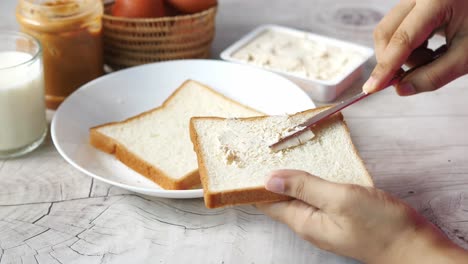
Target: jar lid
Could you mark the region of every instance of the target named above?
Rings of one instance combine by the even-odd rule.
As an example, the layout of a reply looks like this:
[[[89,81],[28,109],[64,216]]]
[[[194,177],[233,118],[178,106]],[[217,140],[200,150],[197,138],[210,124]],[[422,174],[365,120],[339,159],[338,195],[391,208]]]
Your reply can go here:
[[[20,0],[17,9],[16,13],[18,21],[23,25],[35,28],[35,30],[51,32],[49,31],[63,31],[69,28],[80,27],[84,21],[103,14],[103,3],[99,0]]]

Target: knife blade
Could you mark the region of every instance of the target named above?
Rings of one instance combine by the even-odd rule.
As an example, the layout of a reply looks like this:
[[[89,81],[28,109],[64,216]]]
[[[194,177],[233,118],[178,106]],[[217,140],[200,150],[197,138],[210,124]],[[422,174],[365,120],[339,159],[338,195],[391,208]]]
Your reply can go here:
[[[311,128],[325,119],[351,105],[371,95],[371,93],[367,93],[363,91],[362,92],[338,103],[331,107],[308,119],[304,122],[287,130],[293,132],[282,137],[275,143],[268,145],[270,149],[275,152],[300,145],[308,140],[312,139],[314,135]],[[424,63],[414,67],[406,71],[400,69],[387,84],[384,89],[393,86],[409,74],[417,69],[430,63],[437,59],[445,53],[447,49],[446,44],[434,51],[433,56],[431,59]]]

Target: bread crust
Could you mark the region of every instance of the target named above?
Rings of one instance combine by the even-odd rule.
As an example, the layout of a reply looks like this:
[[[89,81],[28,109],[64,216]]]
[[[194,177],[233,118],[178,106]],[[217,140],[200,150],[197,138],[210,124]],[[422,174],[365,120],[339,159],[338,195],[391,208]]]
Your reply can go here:
[[[366,172],[365,175],[369,182],[369,187],[374,187],[375,185],[375,184],[372,177],[366,167],[364,162],[359,154],[359,153],[356,147],[352,141],[351,143],[351,147],[356,156],[364,167]],[[342,122],[343,120],[345,130],[347,131],[351,139],[351,134],[348,126],[345,120],[343,118]]]
[[[292,199],[291,197],[274,193],[271,192],[262,187],[247,189],[239,190],[235,190],[224,192],[213,192],[208,194],[208,199],[205,198],[205,204],[207,208],[216,208],[223,207],[229,205],[231,206],[236,205],[271,202],[283,201]]]
[[[96,148],[97,148],[104,152],[111,154],[115,153],[116,148],[116,144],[113,139],[99,132],[98,130],[99,126],[94,128],[90,129],[90,144]]]
[[[226,100],[257,113],[261,114],[260,112],[231,99],[203,84],[192,80],[187,80],[180,86],[159,106],[129,118],[120,122],[112,122],[90,128],[89,135],[89,141],[92,146],[104,152],[115,155],[117,159],[129,167],[157,184],[164,189],[173,190],[182,190],[189,189],[201,183],[198,169],[190,172],[179,179],[175,179],[164,173],[161,169],[146,162],[144,158],[140,157],[123,146],[110,137],[105,135],[99,131],[100,128],[108,126],[124,124],[143,117],[154,112],[163,110],[171,101],[185,86],[191,82],[193,82],[204,88],[209,92],[221,97]]]
[[[274,193],[267,190],[263,187],[249,188],[218,192],[211,192],[209,188],[209,179],[207,170],[198,137],[199,137],[195,128],[195,121],[203,119],[214,120],[224,120],[227,118],[213,117],[192,117],[190,121],[190,137],[194,147],[194,149],[197,154],[197,158],[200,176],[204,192],[204,196],[205,206],[208,208],[216,208],[234,205],[248,204],[270,202],[280,201],[292,199],[291,197]],[[349,129],[344,121],[343,115],[339,112],[321,124],[325,124],[338,121],[342,121],[345,128],[349,135]],[[366,176],[370,181],[370,186],[373,186],[372,178],[368,172],[353,143],[351,141],[351,144],[355,153],[358,157],[366,172]],[[298,114],[323,110],[330,106],[321,107],[307,110],[297,113]],[[262,116],[256,117],[239,118],[242,120],[254,121],[260,119],[268,117],[266,116]]]
[[[193,144],[193,148],[197,156],[198,169],[202,186],[205,204],[207,208],[215,208],[213,207],[208,207],[211,203],[211,196],[208,188],[209,184],[209,179],[207,175],[207,171],[204,160],[203,156],[201,153],[201,149],[199,144],[198,135],[194,126],[194,117],[192,117],[189,124],[190,138]]]

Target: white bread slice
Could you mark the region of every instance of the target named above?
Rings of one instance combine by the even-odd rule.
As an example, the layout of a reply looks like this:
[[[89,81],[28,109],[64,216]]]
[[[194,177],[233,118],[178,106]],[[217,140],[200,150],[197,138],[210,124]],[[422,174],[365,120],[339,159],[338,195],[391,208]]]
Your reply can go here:
[[[277,152],[271,151],[268,146],[278,140],[281,135],[287,134],[288,129],[303,122],[326,108],[320,108],[302,112],[291,116],[269,116],[235,119],[228,119],[213,117],[192,117],[190,127],[191,137],[197,156],[204,193],[205,205],[209,208],[222,207],[228,205],[233,205],[276,201],[290,198],[270,192],[263,188],[267,174],[271,171],[277,169],[294,169],[303,170],[315,175],[334,182],[359,184],[366,186],[372,186],[373,182],[357,152],[351,140],[348,129],[340,112],[313,128],[314,138],[302,145]]]
[[[197,160],[190,141],[189,128],[190,118],[194,116],[202,116],[245,117],[262,115],[261,113],[230,99],[202,84],[192,80],[188,80],[181,85],[161,106],[121,122],[105,124],[90,129],[90,143],[95,147],[105,152],[113,154],[123,163],[166,189],[188,189],[200,183],[197,164]]]

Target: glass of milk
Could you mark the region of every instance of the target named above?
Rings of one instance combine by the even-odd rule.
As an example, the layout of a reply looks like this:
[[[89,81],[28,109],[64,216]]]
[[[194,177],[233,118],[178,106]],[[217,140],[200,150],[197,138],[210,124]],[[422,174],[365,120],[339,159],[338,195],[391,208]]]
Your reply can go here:
[[[19,156],[30,152],[38,147],[45,139],[47,132],[47,124],[45,107],[44,84],[41,47],[38,41],[34,38],[23,33],[6,31],[0,31],[0,158],[7,158]]]

